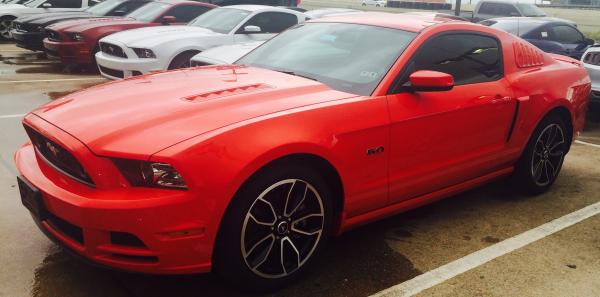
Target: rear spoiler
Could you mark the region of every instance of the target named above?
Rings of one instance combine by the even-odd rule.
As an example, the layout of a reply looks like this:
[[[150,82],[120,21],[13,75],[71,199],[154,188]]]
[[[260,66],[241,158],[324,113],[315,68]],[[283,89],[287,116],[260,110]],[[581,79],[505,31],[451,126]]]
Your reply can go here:
[[[583,67],[583,64],[579,61],[570,57],[569,57],[562,55],[550,53],[548,53],[552,58],[558,61],[569,63],[581,67]]]

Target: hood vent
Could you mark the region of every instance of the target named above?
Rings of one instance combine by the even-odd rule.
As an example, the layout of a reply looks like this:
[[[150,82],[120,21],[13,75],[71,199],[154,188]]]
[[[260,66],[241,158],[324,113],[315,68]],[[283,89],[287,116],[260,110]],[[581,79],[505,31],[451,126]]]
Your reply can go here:
[[[192,102],[199,101],[209,100],[214,99],[246,93],[253,92],[266,89],[272,89],[273,87],[269,85],[263,84],[251,84],[253,85],[248,85],[218,90],[189,96],[182,99]]]

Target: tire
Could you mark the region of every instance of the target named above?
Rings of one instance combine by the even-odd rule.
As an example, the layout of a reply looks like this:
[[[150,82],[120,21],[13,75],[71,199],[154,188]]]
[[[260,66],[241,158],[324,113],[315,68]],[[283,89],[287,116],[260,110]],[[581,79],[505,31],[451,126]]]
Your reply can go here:
[[[11,27],[12,25],[12,21],[17,17],[11,16],[4,16],[0,18],[0,41],[4,41],[11,40],[12,38],[10,32]]]
[[[550,114],[543,119],[538,125],[534,131],[521,157],[515,167],[514,180],[521,189],[528,194],[537,195],[545,192],[552,186],[561,170],[565,155],[567,152],[571,143],[565,122],[557,114]]]
[[[242,186],[232,201],[223,219],[216,243],[213,265],[215,273],[245,291],[260,292],[270,291],[285,286],[300,277],[314,261],[326,240],[330,235],[333,219],[330,188],[318,171],[308,168],[299,161],[282,165],[271,166],[258,172]]]
[[[168,70],[172,70],[176,69],[187,68],[191,67],[191,61],[190,61],[192,57],[199,53],[199,51],[188,51],[182,53],[178,55],[173,59],[169,65]]]

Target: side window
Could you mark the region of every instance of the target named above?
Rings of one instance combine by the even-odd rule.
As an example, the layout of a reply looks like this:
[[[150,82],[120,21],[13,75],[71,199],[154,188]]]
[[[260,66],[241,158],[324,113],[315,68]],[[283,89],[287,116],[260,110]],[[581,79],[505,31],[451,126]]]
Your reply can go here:
[[[82,0],[49,0],[44,2],[52,5],[52,8],[81,8],[82,6]]]
[[[191,6],[181,5],[170,9],[164,16],[172,16],[176,18],[177,22],[183,23],[187,23],[204,13],[211,9],[209,7],[199,6]]]
[[[494,13],[494,11],[495,3],[483,2],[481,5],[478,12],[480,14],[484,14],[493,15]]]
[[[257,26],[261,28],[261,33],[279,33],[298,23],[298,17],[293,14],[281,12],[264,12],[258,14],[254,16],[243,25],[238,31],[238,33],[242,33],[244,27],[250,25]]]
[[[502,3],[502,4],[499,3],[497,7],[497,11],[496,11],[495,15],[504,16],[519,16],[520,14],[516,8],[512,5],[510,4],[506,4]]]
[[[548,40],[549,38],[549,33],[547,27],[543,27],[543,28],[533,31],[529,33],[525,36],[522,37],[527,38],[539,40]]]
[[[583,42],[583,37],[581,33],[573,27],[566,25],[558,25],[552,27],[553,39],[555,41],[566,44],[574,44]]]
[[[497,80],[503,76],[503,67],[501,55],[501,50],[498,42],[495,38],[475,34],[462,33],[458,34],[449,34],[436,37],[426,42],[413,58],[414,64],[414,71],[419,70],[427,70],[438,71],[450,74],[454,77],[455,85],[478,83]]]

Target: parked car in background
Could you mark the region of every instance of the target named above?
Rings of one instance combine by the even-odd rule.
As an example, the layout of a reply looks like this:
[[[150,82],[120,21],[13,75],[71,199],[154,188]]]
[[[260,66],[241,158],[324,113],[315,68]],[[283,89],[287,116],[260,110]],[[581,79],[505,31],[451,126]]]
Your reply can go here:
[[[46,36],[45,27],[55,23],[68,20],[81,19],[97,18],[105,16],[124,16],[141,7],[152,0],[107,0],[103,2],[79,12],[63,12],[45,13],[37,14],[25,17],[21,17],[13,21],[13,28],[11,31],[12,36],[15,41],[17,46],[34,51],[39,51],[44,50],[43,40]]]
[[[95,53],[100,51],[99,39],[117,32],[137,28],[176,24],[184,24],[217,6],[203,2],[189,1],[167,0],[157,0],[145,4],[125,17],[103,18],[66,21],[51,25],[45,28],[49,36],[43,40],[46,53],[50,56],[59,57],[63,63],[95,64]],[[123,55],[123,53],[115,51],[114,55]],[[115,46],[114,50],[121,50]]]
[[[590,78],[580,62],[567,57],[545,53],[527,42],[505,31],[466,22],[411,15],[364,13],[318,19],[294,27],[274,37],[232,65],[176,70],[100,85],[64,96],[26,114],[22,123],[30,139],[14,154],[22,202],[40,229],[53,240],[92,262],[124,270],[157,274],[214,272],[244,290],[270,290],[292,283],[309,270],[328,239],[365,223],[391,216],[513,174],[513,180],[524,193],[538,195],[549,190],[558,177],[571,144],[583,128],[590,87]]]
[[[7,40],[11,38],[10,31],[12,27],[12,21],[17,18],[23,16],[38,13],[62,11],[79,11],[89,6],[92,6],[101,1],[93,0],[31,0],[25,2],[19,1],[0,6],[0,40],[2,39]]]
[[[216,46],[253,41],[264,41],[289,28],[305,21],[306,15],[300,12],[283,8],[260,5],[236,5],[213,9],[192,21],[186,26],[175,26],[155,28],[145,28],[116,33],[100,40],[101,51],[96,54],[96,59],[101,75],[111,79],[117,79],[157,71],[189,67],[191,58],[198,53]]]
[[[600,45],[596,45],[589,48],[583,55],[581,60],[584,64],[584,66],[588,72],[592,81],[591,101],[596,102],[600,104]]]
[[[215,47],[201,52],[191,58],[191,66],[224,65],[233,63],[265,42],[266,41],[254,41],[252,42],[242,43]]]
[[[386,7],[387,5],[387,0],[362,0],[362,6],[371,6],[382,7]]]
[[[587,38],[574,26],[568,22],[560,21],[550,18],[534,18],[512,17],[510,18],[499,18],[482,21],[481,24],[506,31],[510,33],[518,36],[528,41],[546,52],[559,54],[571,57],[579,61],[587,48],[595,43],[595,41]]]
[[[516,2],[497,0],[481,0],[476,4],[474,11],[463,11],[460,16],[468,19],[474,22],[478,22],[492,18],[507,17],[547,17],[547,14],[533,3]],[[568,20],[553,18],[558,21],[562,21],[569,22],[576,26],[574,22]]]

